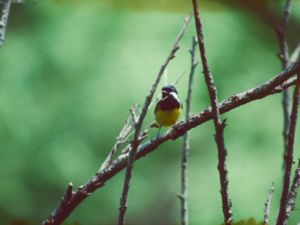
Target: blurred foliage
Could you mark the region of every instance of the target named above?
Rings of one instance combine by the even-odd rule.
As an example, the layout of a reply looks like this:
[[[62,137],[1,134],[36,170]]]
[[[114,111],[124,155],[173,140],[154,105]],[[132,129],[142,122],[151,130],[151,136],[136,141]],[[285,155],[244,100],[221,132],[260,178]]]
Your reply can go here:
[[[38,0],[12,6],[5,46],[0,49],[0,175],[0,224],[39,224],[54,209],[61,197],[68,182],[72,181],[76,187],[80,185],[95,173],[114,143],[115,138],[128,115],[130,106],[136,103],[142,103],[181,26],[183,16],[192,11],[189,2],[181,0],[141,1],[128,0],[124,1],[72,0]],[[282,131],[281,95],[275,95],[239,108],[225,115],[228,120],[228,126],[225,131],[226,143],[228,150],[229,188],[232,199],[234,218],[238,221],[252,216],[259,222],[263,216],[264,203],[271,183],[275,181],[276,189],[273,199],[271,218],[275,221],[281,188],[281,165],[283,146],[281,135]],[[259,16],[268,10],[271,21],[277,21],[280,14],[274,1],[267,1],[260,7],[261,13],[250,7],[239,8],[234,4],[207,1],[201,5],[209,63],[217,85],[220,99],[253,87],[269,79],[280,71],[280,64],[276,56],[278,49],[277,40],[270,22],[264,17]],[[179,202],[176,196],[179,190],[180,161],[182,140],[178,140],[163,145],[154,153],[138,161],[135,167],[133,183],[129,198],[128,224],[153,224],[158,225],[179,224]],[[191,131],[191,147],[189,171],[189,204],[191,224],[220,224],[222,219],[215,143],[213,139],[213,127],[210,122]],[[123,181],[123,171],[77,208],[65,224],[76,222],[89,225],[115,224],[118,213],[119,200]],[[172,82],[183,72],[188,73],[190,60],[188,51],[194,31],[192,23],[181,44],[181,48],[168,68],[168,81]],[[195,78],[192,107],[194,113],[201,111],[209,105],[207,93],[203,78],[200,74]],[[298,24],[289,34],[292,50],[294,42],[298,36],[300,2],[296,0],[293,4],[292,23]],[[186,98],[187,74],[177,86],[182,100]],[[153,121],[153,113],[149,112],[145,126]],[[290,223],[294,225],[299,218],[293,212]],[[299,140],[297,140],[295,156],[299,157]],[[150,137],[155,135],[155,130],[150,133]],[[198,75],[202,69],[197,68]]]

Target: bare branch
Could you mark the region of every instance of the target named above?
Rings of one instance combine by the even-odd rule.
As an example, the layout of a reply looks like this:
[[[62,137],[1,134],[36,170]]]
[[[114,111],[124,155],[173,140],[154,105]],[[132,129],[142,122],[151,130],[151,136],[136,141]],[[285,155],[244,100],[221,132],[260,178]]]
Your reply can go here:
[[[292,110],[290,118],[290,125],[288,133],[287,147],[287,151],[285,155],[285,164],[284,177],[281,197],[280,204],[279,212],[277,220],[277,225],[282,225],[284,221],[288,222],[287,207],[289,206],[288,199],[290,184],[291,176],[291,172],[293,163],[294,145],[295,132],[296,130],[298,115],[298,111],[300,92],[300,76],[298,76],[298,79],[295,88],[293,97],[293,101]]]
[[[133,105],[135,106],[131,107],[129,111],[130,111],[130,115],[134,125],[136,125],[138,122],[139,118],[136,111],[137,111],[137,109],[138,105]]]
[[[300,41],[299,41],[296,47],[290,57],[289,61],[289,65],[296,63],[298,61],[300,53]]]
[[[265,203],[264,214],[264,221],[263,225],[269,225],[270,221],[270,210],[272,198],[274,191],[275,190],[274,183],[272,183],[271,189],[269,191],[268,197]]]
[[[68,185],[64,195],[60,203],[61,207],[56,209],[49,217],[48,220],[47,220],[43,222],[43,225],[47,225],[56,224],[55,217],[55,215],[59,215],[61,212],[61,210],[67,210],[65,209],[69,208],[69,204],[71,203],[73,194],[73,184],[70,182]]]
[[[73,194],[68,207],[66,207],[60,202],[55,210],[43,224],[52,225],[60,225],[78,205],[87,197],[92,193],[101,187],[116,174],[127,166],[128,160],[128,153],[121,155],[108,166],[93,176],[82,186],[77,189]],[[292,84],[293,80],[289,81],[288,80],[300,71],[300,65],[298,64],[285,71],[282,72],[270,80],[254,88],[239,94],[233,95],[219,103],[220,113],[224,113],[248,103],[276,93],[280,93],[284,88],[288,87]],[[165,134],[161,135],[158,139],[150,140],[139,146],[135,159],[138,159],[154,151],[162,144],[166,142],[177,138],[183,135],[188,131],[212,119],[212,114],[210,108],[208,108],[199,113],[191,116],[190,116],[188,120],[177,124]],[[287,80],[290,83],[286,83]]]
[[[296,200],[298,189],[299,191],[300,181],[300,160],[298,160],[298,166],[295,172],[294,180],[293,181],[288,197],[288,199],[286,207],[286,217],[283,223],[285,225],[289,224],[288,223],[288,220],[290,215],[292,211],[295,207]]]
[[[164,64],[162,65],[160,70],[149,94],[146,98],[142,111],[138,119],[135,124],[135,133],[133,142],[132,147],[129,153],[128,163],[125,175],[123,190],[122,195],[120,202],[119,215],[119,220],[118,225],[125,225],[125,218],[127,206],[129,189],[132,175],[132,170],[134,165],[136,153],[138,149],[139,145],[139,138],[142,127],[143,122],[148,110],[160,80],[166,68],[169,63],[175,56],[176,51],[179,49],[179,43],[184,34],[189,23],[191,19],[191,15],[185,19],[184,24],[170,52]]]
[[[290,16],[291,12],[291,6],[292,0],[286,0],[286,3],[284,9],[284,14],[281,22],[276,29],[279,43],[280,50],[279,53],[279,59],[281,60],[282,66],[283,69],[287,67],[288,66],[289,54],[288,46],[286,36],[287,29]]]
[[[291,11],[291,0],[286,0],[286,3],[284,9],[284,14],[281,22],[276,29],[279,44],[279,48],[280,50],[278,54],[280,60],[282,65],[282,69],[286,69],[288,67],[289,59],[289,53],[286,35],[288,24],[289,19]],[[284,125],[283,129],[284,147],[284,155],[286,154],[287,150],[288,131],[290,122],[290,96],[289,89],[287,89],[283,91],[282,105],[283,107]],[[283,166],[285,166],[284,163]]]
[[[185,75],[186,71],[185,71],[181,73],[171,84],[174,86],[176,86],[183,77]]]
[[[224,217],[224,221],[226,225],[232,225],[232,213],[231,208],[232,204],[228,192],[228,172],[226,166],[226,161],[227,151],[225,146],[224,137],[224,129],[226,125],[226,120],[221,121],[220,116],[218,105],[217,89],[214,83],[213,77],[209,69],[205,51],[204,38],[200,16],[198,10],[198,4],[197,0],[193,0],[194,17],[196,26],[197,36],[201,59],[202,59],[202,64],[204,75],[210,98],[213,117],[216,132],[215,136],[215,140],[217,145],[218,151],[218,160],[219,158],[218,166],[220,181],[221,189],[222,205]]]
[[[106,167],[113,161],[113,158],[115,154],[121,145],[127,140],[128,136],[132,129],[132,123],[130,115],[126,120],[124,125],[116,139],[116,143],[114,145],[112,149],[105,160],[104,161],[100,167],[99,171],[103,170]]]
[[[187,172],[188,164],[189,148],[190,150],[189,139],[189,135],[187,131],[184,136],[183,143],[182,155],[181,170],[181,190],[179,196],[181,204],[181,224],[184,225],[188,225],[188,205],[187,198],[188,176]],[[188,91],[186,101],[186,120],[188,120],[190,115],[191,101],[192,89],[193,91],[192,86],[194,78],[195,70],[198,63],[195,56],[195,52],[197,44],[197,41],[195,37],[193,37],[192,42],[192,49],[190,50],[191,56],[191,67],[189,76]]]
[[[11,0],[4,0],[0,1],[1,16],[0,21],[0,46],[2,46],[3,45],[5,40],[5,36],[7,25],[7,23],[9,15],[11,3]]]

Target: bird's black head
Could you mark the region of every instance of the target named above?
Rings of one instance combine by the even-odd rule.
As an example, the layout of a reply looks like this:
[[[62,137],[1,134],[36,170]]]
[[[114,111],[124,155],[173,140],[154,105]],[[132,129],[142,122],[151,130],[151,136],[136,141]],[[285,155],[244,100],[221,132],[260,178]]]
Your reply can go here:
[[[161,90],[162,90],[162,96],[165,97],[171,93],[172,92],[176,93],[177,95],[178,93],[176,89],[173,85],[168,85],[164,86]]]

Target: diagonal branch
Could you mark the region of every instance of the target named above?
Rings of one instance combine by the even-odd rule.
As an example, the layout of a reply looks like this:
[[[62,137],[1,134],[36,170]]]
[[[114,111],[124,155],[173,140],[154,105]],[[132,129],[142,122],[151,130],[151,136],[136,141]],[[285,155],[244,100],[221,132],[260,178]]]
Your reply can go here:
[[[179,196],[180,201],[181,205],[181,224],[184,225],[188,225],[188,208],[187,195],[188,177],[187,170],[188,166],[189,148],[190,150],[189,141],[189,135],[187,131],[184,136],[183,143],[182,155],[181,168],[181,190]],[[190,50],[191,56],[191,67],[189,77],[188,88],[188,92],[186,100],[186,120],[188,120],[190,115],[191,101],[192,89],[193,91],[192,86],[194,78],[195,70],[198,63],[195,56],[195,52],[197,43],[197,39],[193,36],[192,43],[192,49]]]
[[[92,193],[103,186],[110,179],[127,166],[128,158],[128,154],[122,154],[108,166],[91,177],[85,184],[81,186],[74,192],[73,192],[68,205],[66,207],[61,201],[53,212],[43,223],[43,225],[57,225],[62,223],[78,205]],[[273,94],[282,92],[283,89],[292,85],[295,80],[288,80],[300,71],[300,64],[292,67],[288,70],[282,72],[270,80],[254,88],[239,94],[233,95],[219,103],[220,113],[225,113],[248,103],[265,97]],[[210,108],[208,108],[199,113],[189,117],[188,121],[180,122],[165,134],[154,140],[151,140],[139,146],[135,159],[138,159],[156,150],[159,146],[168,141],[173,140],[181,136],[186,132],[212,119],[212,114]]]
[[[295,88],[293,96],[293,103],[292,110],[290,118],[290,126],[288,131],[287,150],[285,157],[284,179],[283,181],[282,194],[281,196],[279,212],[276,225],[282,225],[284,221],[288,221],[287,208],[289,205],[288,200],[290,184],[291,176],[291,172],[293,163],[294,145],[294,141],[297,123],[298,115],[299,100],[300,94],[300,76],[298,76],[297,82]]]
[[[1,0],[0,3],[0,7],[1,9],[0,14],[1,12],[0,25],[0,46],[2,46],[3,45],[5,40],[5,36],[7,25],[7,23],[9,15],[11,3],[11,0]]]
[[[209,69],[205,51],[204,38],[200,16],[198,10],[198,5],[197,0],[193,0],[194,17],[195,21],[198,41],[200,51],[200,55],[202,60],[202,64],[204,75],[210,98],[213,117],[216,134],[215,135],[215,140],[217,145],[218,151],[218,160],[219,158],[218,166],[220,181],[221,189],[222,205],[224,217],[224,221],[226,225],[232,225],[232,215],[231,206],[232,204],[228,192],[228,172],[226,167],[226,163],[227,151],[225,146],[224,135],[224,129],[226,125],[226,120],[221,121],[219,108],[218,107],[218,102],[217,91],[216,87],[214,83],[213,77]]]
[[[272,197],[275,189],[274,184],[273,182],[271,188],[269,191],[268,197],[265,203],[264,216],[264,220],[263,225],[269,225],[270,221],[270,212]]]
[[[293,181],[288,197],[288,199],[286,207],[286,217],[283,223],[285,225],[289,224],[288,223],[288,220],[292,210],[294,209],[296,201],[297,193],[299,189],[300,183],[300,160],[298,160],[298,166],[295,172],[294,180]]]
[[[184,34],[189,23],[191,19],[191,15],[185,19],[184,24],[171,50],[165,62],[162,66],[152,87],[149,94],[146,98],[142,111],[135,124],[135,130],[134,139],[132,144],[132,148],[129,153],[128,163],[125,175],[123,190],[122,195],[120,202],[119,215],[119,225],[125,225],[125,218],[127,206],[129,189],[132,175],[132,170],[134,165],[136,153],[138,149],[139,145],[139,138],[141,131],[144,119],[148,111],[149,105],[150,105],[160,80],[166,68],[169,63],[175,56],[176,51],[179,49],[179,43]]]

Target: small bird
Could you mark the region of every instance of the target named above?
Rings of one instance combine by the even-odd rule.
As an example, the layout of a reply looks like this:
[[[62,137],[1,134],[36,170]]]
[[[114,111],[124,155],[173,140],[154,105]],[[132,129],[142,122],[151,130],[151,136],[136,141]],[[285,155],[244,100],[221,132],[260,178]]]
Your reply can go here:
[[[161,89],[162,93],[162,99],[157,103],[154,111],[155,115],[156,123],[158,124],[159,128],[171,126],[175,124],[181,114],[182,106],[181,102],[178,96],[178,93],[176,89],[173,85],[166,85]]]

